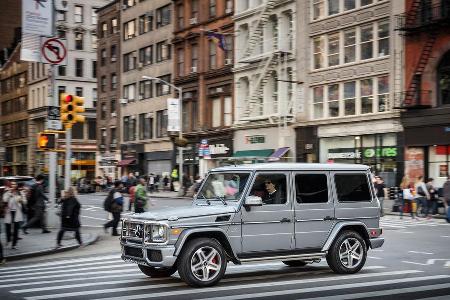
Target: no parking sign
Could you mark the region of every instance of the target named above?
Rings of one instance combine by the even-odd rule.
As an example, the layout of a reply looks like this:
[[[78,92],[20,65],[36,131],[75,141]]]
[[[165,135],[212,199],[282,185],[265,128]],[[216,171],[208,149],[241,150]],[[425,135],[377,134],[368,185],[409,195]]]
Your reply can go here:
[[[41,43],[41,58],[42,62],[55,65],[67,65],[67,51],[66,40],[61,39],[57,38],[42,38]]]

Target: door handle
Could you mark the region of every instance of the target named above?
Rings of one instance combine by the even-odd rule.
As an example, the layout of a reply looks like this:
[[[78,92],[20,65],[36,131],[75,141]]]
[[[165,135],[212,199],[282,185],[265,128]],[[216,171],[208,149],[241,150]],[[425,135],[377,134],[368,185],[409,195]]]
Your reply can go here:
[[[324,219],[324,221],[334,220],[335,218],[328,216],[327,215]]]
[[[288,218],[284,218],[279,221],[282,223],[290,223],[291,221],[292,220]]]

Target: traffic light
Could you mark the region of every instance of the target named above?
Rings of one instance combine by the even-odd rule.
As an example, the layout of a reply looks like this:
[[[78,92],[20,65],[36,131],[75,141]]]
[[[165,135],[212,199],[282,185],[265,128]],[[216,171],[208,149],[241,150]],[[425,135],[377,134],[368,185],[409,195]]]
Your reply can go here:
[[[60,96],[60,104],[61,120],[64,124],[66,128],[70,128],[74,123],[80,122],[80,123],[85,121],[85,116],[79,114],[85,111],[84,106],[84,99],[80,97],[62,93]]]
[[[38,138],[37,143],[38,149],[44,150],[51,149],[55,149],[56,147],[56,135],[53,133],[44,133],[40,132],[39,134],[38,132]]]

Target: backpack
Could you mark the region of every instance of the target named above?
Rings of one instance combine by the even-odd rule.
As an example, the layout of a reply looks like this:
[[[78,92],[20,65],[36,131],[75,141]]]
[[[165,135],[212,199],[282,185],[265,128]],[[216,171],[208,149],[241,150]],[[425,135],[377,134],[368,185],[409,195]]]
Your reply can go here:
[[[103,204],[104,208],[105,211],[110,212],[112,211],[112,205],[114,201],[113,194],[114,194],[114,190],[111,190],[105,199]]]

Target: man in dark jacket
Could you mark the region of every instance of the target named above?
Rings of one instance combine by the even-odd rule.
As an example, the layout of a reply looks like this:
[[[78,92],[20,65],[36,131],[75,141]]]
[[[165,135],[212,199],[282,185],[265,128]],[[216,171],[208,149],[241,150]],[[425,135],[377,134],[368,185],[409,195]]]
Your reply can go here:
[[[27,224],[23,227],[24,233],[27,233],[27,229],[37,224],[39,224],[42,229],[42,233],[51,233],[47,228],[46,223],[46,216],[45,212],[46,208],[46,202],[48,202],[48,199],[44,192],[43,184],[44,180],[44,176],[40,174],[35,179],[36,183],[32,186],[30,199],[34,204],[32,208],[34,214],[32,218],[28,220]]]
[[[110,191],[112,199],[111,211],[113,218],[112,220],[105,224],[104,223],[104,228],[105,232],[107,232],[107,228],[112,227],[112,236],[119,236],[117,229],[118,224],[120,221],[121,212],[123,211],[123,197],[120,191],[122,190],[123,186],[122,182],[118,180],[114,182],[114,188]]]

